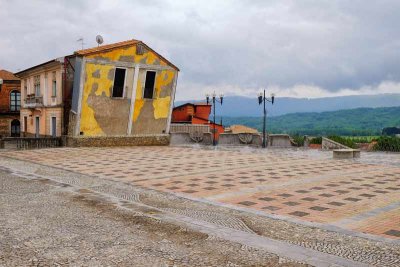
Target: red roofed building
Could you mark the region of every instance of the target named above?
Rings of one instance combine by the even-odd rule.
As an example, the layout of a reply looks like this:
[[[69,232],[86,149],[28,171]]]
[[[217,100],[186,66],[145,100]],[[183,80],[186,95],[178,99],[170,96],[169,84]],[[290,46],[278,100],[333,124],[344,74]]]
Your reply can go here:
[[[216,134],[217,141],[220,134],[224,132],[224,127],[220,124],[215,124],[209,120],[209,117],[211,110],[212,105],[204,103],[198,103],[194,104],[190,103],[185,104],[181,105],[174,108],[172,114],[172,123],[192,124],[201,125],[209,125],[211,133],[215,126]]]

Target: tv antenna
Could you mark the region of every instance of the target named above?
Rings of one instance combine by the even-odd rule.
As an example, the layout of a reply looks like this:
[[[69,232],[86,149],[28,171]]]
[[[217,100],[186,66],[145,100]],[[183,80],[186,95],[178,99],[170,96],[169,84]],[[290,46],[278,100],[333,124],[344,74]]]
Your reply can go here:
[[[99,47],[104,41],[102,36],[101,35],[97,35],[96,37],[96,41],[98,44]]]
[[[77,42],[81,42],[82,51],[84,49],[84,45],[85,45],[83,37],[80,37],[77,41]]]

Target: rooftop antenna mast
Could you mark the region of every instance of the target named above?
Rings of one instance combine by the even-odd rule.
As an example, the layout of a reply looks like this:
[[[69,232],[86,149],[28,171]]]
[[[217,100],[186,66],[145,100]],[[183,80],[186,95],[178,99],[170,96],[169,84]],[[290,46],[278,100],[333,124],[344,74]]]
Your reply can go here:
[[[85,45],[83,37],[80,37],[77,41],[77,42],[81,42],[82,51],[84,49],[84,45]]]

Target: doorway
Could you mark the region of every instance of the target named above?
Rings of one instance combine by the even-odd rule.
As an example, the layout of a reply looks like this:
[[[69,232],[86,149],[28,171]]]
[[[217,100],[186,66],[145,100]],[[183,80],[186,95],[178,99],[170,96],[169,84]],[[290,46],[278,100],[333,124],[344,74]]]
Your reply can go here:
[[[28,131],[27,126],[28,128],[27,118],[28,117],[24,116],[24,133],[26,134]]]
[[[40,128],[39,130],[40,124],[40,118],[38,117],[36,117],[35,126],[35,137],[38,138],[40,137]]]
[[[56,137],[57,134],[56,129],[57,129],[56,124],[56,117],[52,117],[51,120],[51,129],[52,137]]]
[[[13,121],[12,119],[11,126],[11,137],[19,137],[20,135],[20,121],[16,119],[14,119]]]

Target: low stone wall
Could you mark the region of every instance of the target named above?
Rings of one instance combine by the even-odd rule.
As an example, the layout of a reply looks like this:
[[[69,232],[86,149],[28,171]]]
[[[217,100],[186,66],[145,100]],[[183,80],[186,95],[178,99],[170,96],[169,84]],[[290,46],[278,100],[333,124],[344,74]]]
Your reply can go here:
[[[170,133],[194,133],[198,132],[203,133],[209,133],[210,131],[210,126],[208,125],[190,124],[185,124],[171,123],[170,128]]]
[[[262,138],[260,134],[242,133],[238,134],[228,133],[224,133],[219,135],[219,139],[218,144],[221,145],[244,145],[261,146],[262,142]]]
[[[324,150],[341,149],[352,149],[348,147],[339,143],[324,137],[322,137],[322,149]]]
[[[165,146],[169,145],[170,141],[170,135],[136,135],[134,136],[113,136],[85,137],[67,137],[66,145],[70,147],[99,147],[122,146]]]
[[[268,136],[268,142],[269,146],[274,147],[290,147],[294,145],[289,135],[285,134],[271,134],[269,135]]]
[[[360,156],[360,150],[354,149],[336,149],[334,150],[333,151],[333,158],[338,159],[344,159],[359,158]]]
[[[65,145],[65,142],[63,142],[64,138],[62,137],[54,137],[56,138],[50,137],[32,138],[26,137],[8,137],[0,140],[0,148],[9,149],[20,149],[18,150],[36,149],[47,148],[60,147]]]
[[[197,144],[195,143],[206,145],[211,145],[212,143],[212,134],[210,133],[201,133],[197,132],[195,133],[181,132],[177,132],[175,133],[171,133],[170,136],[170,145],[180,145]]]

